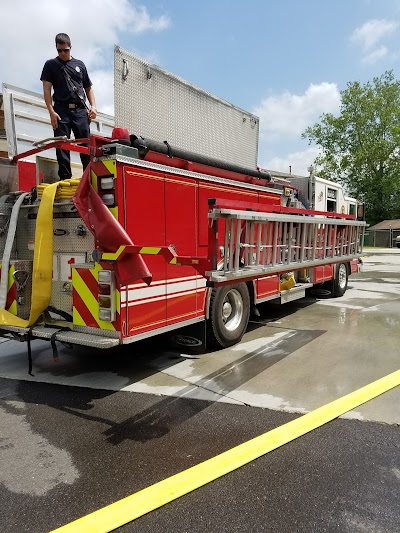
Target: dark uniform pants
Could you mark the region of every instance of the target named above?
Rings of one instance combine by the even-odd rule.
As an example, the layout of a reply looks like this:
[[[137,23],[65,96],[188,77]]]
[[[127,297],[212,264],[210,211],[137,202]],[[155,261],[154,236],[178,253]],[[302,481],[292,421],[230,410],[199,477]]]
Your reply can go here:
[[[54,131],[54,136],[67,136],[69,139],[72,131],[76,139],[81,138],[88,138],[90,134],[90,122],[86,108],[82,107],[78,107],[74,109],[69,109],[68,107],[55,103],[54,108],[55,112],[60,116],[61,120],[58,121],[58,126]],[[61,180],[67,179],[72,176],[70,160],[70,151],[64,150],[56,149],[57,159],[59,168],[58,173]],[[80,154],[81,161],[84,169],[86,168],[90,160],[90,156],[85,154]]]

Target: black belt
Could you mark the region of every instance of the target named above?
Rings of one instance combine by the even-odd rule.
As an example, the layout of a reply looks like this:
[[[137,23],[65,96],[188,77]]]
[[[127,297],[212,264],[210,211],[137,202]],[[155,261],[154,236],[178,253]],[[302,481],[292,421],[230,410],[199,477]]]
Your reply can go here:
[[[56,105],[68,108],[70,109],[83,108],[85,107],[83,103],[81,102],[55,102],[55,106]]]

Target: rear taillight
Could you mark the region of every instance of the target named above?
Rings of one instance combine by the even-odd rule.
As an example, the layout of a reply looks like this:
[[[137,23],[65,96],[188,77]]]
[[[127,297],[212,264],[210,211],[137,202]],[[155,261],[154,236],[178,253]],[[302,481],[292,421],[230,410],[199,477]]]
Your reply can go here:
[[[103,190],[107,190],[114,189],[114,176],[112,175],[108,176],[101,176],[100,179],[101,189]]]
[[[101,191],[100,195],[105,205],[109,207],[116,207],[115,186],[115,181],[113,175],[107,175],[105,176],[99,176],[99,182]]]
[[[105,205],[110,207],[114,207],[115,205],[115,195],[113,194],[104,194],[103,196],[102,194],[102,199]]]
[[[100,270],[98,273],[98,293],[99,315],[99,319],[103,321],[112,322],[116,320],[115,295],[115,290],[116,286],[115,279],[115,273],[111,270]]]

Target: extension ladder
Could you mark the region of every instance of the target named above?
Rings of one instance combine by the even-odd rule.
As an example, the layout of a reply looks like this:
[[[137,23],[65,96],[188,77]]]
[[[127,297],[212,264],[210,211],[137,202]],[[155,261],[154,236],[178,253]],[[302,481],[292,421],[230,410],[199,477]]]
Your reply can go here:
[[[205,273],[210,280],[221,282],[254,276],[300,269],[314,266],[351,260],[361,256],[366,222],[346,219],[317,216],[254,212],[214,207],[207,216],[214,222],[210,225],[213,252],[212,270]],[[224,243],[222,248],[218,243],[218,234],[221,229],[224,233]],[[218,245],[220,249],[221,262],[217,260]]]

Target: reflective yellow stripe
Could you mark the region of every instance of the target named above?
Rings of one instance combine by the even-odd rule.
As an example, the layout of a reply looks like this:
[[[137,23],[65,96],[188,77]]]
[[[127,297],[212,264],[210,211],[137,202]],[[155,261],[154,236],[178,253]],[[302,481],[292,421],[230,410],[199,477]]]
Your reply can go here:
[[[208,460],[142,490],[55,530],[51,533],[107,533],[208,483],[317,428],[345,413],[400,384],[400,370],[395,372],[294,420]]]
[[[14,299],[8,310],[11,314],[16,315],[17,315],[17,301],[15,300]]]
[[[116,161],[114,160],[113,160],[102,161],[104,165],[110,173],[114,176],[114,181],[116,178]],[[116,220],[118,220],[118,206],[114,207],[109,208],[110,211]],[[114,193],[115,195],[115,190]]]
[[[161,247],[142,247],[139,253],[145,255],[156,255],[161,251]]]
[[[172,254],[169,249],[164,248],[160,247],[141,247],[139,250],[139,255],[164,255],[165,259],[171,264],[177,264],[177,258],[173,257],[169,260]],[[113,253],[106,252],[101,255],[102,260],[114,261],[118,259],[126,247],[121,245],[117,251]]]
[[[125,247],[124,245],[121,245],[116,252],[112,253],[103,253],[101,257],[102,257],[103,260],[111,260],[109,261],[117,260],[122,253],[124,251]]]
[[[73,307],[73,324],[79,326],[87,326],[83,319],[82,318],[77,308],[75,307]]]
[[[86,324],[80,314],[78,310],[74,305],[73,308],[73,324],[76,325],[82,326],[86,326]],[[75,268],[71,268],[72,274],[72,286],[75,287],[77,283],[78,281],[79,283],[77,272]]]
[[[95,191],[98,193],[97,178],[97,176],[93,170],[91,170],[91,176],[90,174],[91,183]]]
[[[118,207],[110,207],[109,210],[112,214],[117,221],[118,219]]]
[[[116,301],[115,303],[116,307],[116,311],[119,315],[121,312],[121,295],[119,290],[117,288],[115,291],[115,295]]]
[[[115,176],[116,172],[116,161],[112,159],[104,161],[103,162],[104,166],[106,167],[109,172]]]
[[[99,307],[97,297],[94,295],[92,293],[81,277],[76,270],[73,282],[74,288],[78,293],[93,317],[95,321],[101,329],[103,329],[115,331],[115,327],[111,324],[113,323],[103,321],[98,318],[98,311]],[[92,269],[90,269],[91,274],[97,279],[96,276],[97,272],[92,273]]]
[[[22,319],[0,308],[0,324],[21,327],[27,327],[35,323],[44,310],[47,308],[50,302],[52,285],[53,251],[53,204],[59,182],[49,185],[44,189],[36,220],[35,241],[32,281],[31,306],[29,320]]]
[[[15,266],[11,265],[9,269],[8,284],[8,290],[7,288],[8,292],[12,286],[15,282],[13,276],[13,275],[15,271]],[[17,301],[14,299],[8,310],[11,314],[16,315],[17,315]]]

